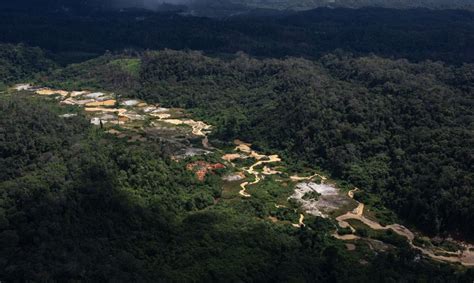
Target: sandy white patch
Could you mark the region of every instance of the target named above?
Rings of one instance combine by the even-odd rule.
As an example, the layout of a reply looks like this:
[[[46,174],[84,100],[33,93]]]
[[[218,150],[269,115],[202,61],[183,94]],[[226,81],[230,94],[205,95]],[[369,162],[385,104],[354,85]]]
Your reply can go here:
[[[18,84],[14,86],[13,89],[17,91],[26,91],[31,89],[33,87],[29,84]]]
[[[326,184],[318,184],[311,182],[304,182],[297,184],[294,193],[288,199],[293,199],[300,203],[305,212],[313,215],[323,217],[327,217],[329,212],[336,210],[348,201],[345,197],[341,196],[338,189],[330,185]],[[304,199],[304,196],[308,193],[312,192],[316,192],[320,194],[319,199]]]
[[[134,106],[140,103],[140,101],[136,100],[125,100],[127,101],[123,101],[121,104],[121,105],[128,106]]]
[[[96,93],[91,93],[84,96],[84,97],[94,99],[96,99],[100,97],[105,95],[105,93],[99,92],[94,92]]]
[[[59,117],[64,118],[68,118],[75,117],[78,115],[73,113],[69,113],[67,114],[59,115]]]

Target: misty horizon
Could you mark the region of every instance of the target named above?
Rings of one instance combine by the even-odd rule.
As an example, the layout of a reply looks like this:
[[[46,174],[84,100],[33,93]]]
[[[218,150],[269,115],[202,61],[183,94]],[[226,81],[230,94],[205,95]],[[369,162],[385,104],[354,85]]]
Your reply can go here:
[[[188,4],[192,1],[190,0],[112,0],[111,6],[115,8],[122,8],[137,7],[151,9],[155,9],[159,6],[164,4],[179,5]]]
[[[214,12],[218,15],[222,15],[221,11],[226,11],[230,16],[237,11],[246,11],[254,9],[285,10],[293,10],[297,11],[306,10],[322,7],[347,8],[379,7],[388,8],[416,8],[420,7],[424,8],[445,9],[474,9],[472,1],[468,0],[362,0],[358,1],[350,0],[218,0],[214,1],[210,0],[60,0],[20,0],[16,1],[9,0],[0,2],[0,9],[33,10],[74,10],[107,9],[140,8],[152,10],[160,10],[163,5],[185,5],[194,10],[206,10],[205,14],[212,16]]]

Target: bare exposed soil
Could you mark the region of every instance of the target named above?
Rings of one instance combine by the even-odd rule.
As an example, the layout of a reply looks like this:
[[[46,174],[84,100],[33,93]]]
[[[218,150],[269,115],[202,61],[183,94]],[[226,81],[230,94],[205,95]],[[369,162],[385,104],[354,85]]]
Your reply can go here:
[[[374,230],[391,230],[397,234],[406,238],[411,247],[419,251],[426,256],[430,257],[432,259],[446,262],[459,263],[465,266],[474,266],[474,252],[468,249],[473,245],[461,244],[465,248],[463,251],[451,252],[439,249],[423,248],[412,244],[415,237],[414,233],[402,225],[398,224],[394,224],[383,226],[377,222],[369,219],[363,215],[364,209],[364,203],[359,203],[356,209],[336,218],[340,227],[350,227],[353,232],[356,230],[346,221],[352,219],[358,220]],[[338,235],[336,231],[333,236],[342,240],[352,240],[359,239],[359,237],[353,234],[345,235]],[[354,193],[357,189],[349,191],[348,196],[353,199]],[[445,254],[440,256],[439,253]]]

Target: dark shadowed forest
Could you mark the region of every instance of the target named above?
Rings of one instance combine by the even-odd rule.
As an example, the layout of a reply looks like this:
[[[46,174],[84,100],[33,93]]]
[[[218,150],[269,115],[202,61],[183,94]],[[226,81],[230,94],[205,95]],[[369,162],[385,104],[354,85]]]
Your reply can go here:
[[[252,162],[245,160],[225,163],[219,154],[230,149],[234,140],[247,141],[258,153],[279,154],[284,177],[293,172],[321,172],[345,192],[357,187],[354,199],[366,205],[372,218],[386,224],[400,223],[416,232],[415,242],[421,246],[431,242],[453,252],[460,248],[445,239],[474,241],[474,164],[474,96],[474,13],[460,10],[400,10],[368,8],[360,9],[320,9],[263,16],[242,15],[223,19],[186,16],[174,13],[131,10],[120,13],[99,11],[85,13],[0,10],[0,205],[0,281],[22,281],[305,282],[472,282],[474,269],[427,258],[390,230],[376,233],[361,223],[352,223],[360,240],[347,243],[333,237],[335,231],[349,233],[332,218],[306,215],[304,225],[292,225],[304,211],[287,197],[294,186],[267,175],[250,198],[239,197],[237,184],[223,181],[233,167],[248,167]],[[68,91],[113,92],[114,96],[187,112],[189,116],[212,125],[209,141],[215,147],[209,154],[176,160],[171,142],[150,138],[144,142],[120,139],[104,131],[102,122],[92,126],[90,116],[78,106],[59,103],[61,96],[41,97],[10,88],[19,82]],[[227,164],[200,181],[189,168],[189,163],[204,162]],[[287,201],[288,208],[277,208],[276,199]],[[304,197],[314,200],[322,196],[315,192]]]

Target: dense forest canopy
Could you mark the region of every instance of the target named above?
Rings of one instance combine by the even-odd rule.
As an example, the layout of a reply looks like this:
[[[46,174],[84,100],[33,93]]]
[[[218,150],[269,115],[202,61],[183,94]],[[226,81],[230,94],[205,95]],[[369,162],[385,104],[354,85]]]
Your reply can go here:
[[[141,68],[138,75],[123,68],[118,69],[109,63],[120,59],[110,55],[83,64],[75,65],[49,76],[50,84],[72,88],[86,85],[115,88],[124,92],[148,100],[191,109],[217,126],[216,136],[225,140],[237,138],[251,141],[267,148],[279,149],[295,159],[304,160],[306,164],[318,165],[331,172],[334,177],[349,181],[358,186],[380,195],[386,204],[407,220],[427,232],[437,234],[445,232],[458,233],[473,238],[471,224],[474,220],[474,204],[472,156],[473,152],[472,103],[474,91],[474,65],[468,64],[458,67],[428,61],[415,64],[405,60],[390,60],[373,56],[356,58],[346,54],[330,54],[318,61],[290,58],[283,60],[270,59],[258,60],[241,53],[230,59],[211,58],[197,52],[145,52],[141,58]]]
[[[260,17],[256,16],[230,18],[225,20],[182,16],[172,13],[126,12],[118,14],[114,13],[94,13],[83,16],[65,13],[28,13],[0,12],[0,42],[18,43],[22,42],[51,51],[56,59],[63,63],[75,62],[101,55],[106,51],[121,51],[125,49],[143,50],[164,48],[202,50],[216,55],[243,51],[254,56],[274,58],[289,56],[316,58],[339,49],[359,55],[374,53],[382,57],[403,58],[418,61],[430,59],[459,64],[474,61],[472,49],[474,42],[474,12],[446,10],[439,11],[423,10],[409,10],[405,11],[373,8],[371,9],[319,9],[289,15]]]
[[[322,8],[300,12],[274,12],[266,9],[306,9],[325,1],[302,1],[290,8],[287,1],[237,1],[257,9],[250,13],[221,18],[190,17],[193,11],[165,7],[157,13],[146,10],[105,11],[111,2],[90,1],[94,9],[80,1],[48,1],[25,10],[0,5],[0,281],[122,281],[341,282],[473,282],[474,269],[431,260],[411,244],[442,245],[454,255],[462,245],[460,240],[474,241],[474,201],[474,12],[450,10],[364,8],[360,9]],[[309,175],[315,171],[325,175],[346,197],[352,193],[352,213],[364,202],[372,218],[383,224],[401,223],[416,233],[413,240],[407,241],[389,229],[375,232],[356,221],[358,241],[340,242],[333,235],[352,232],[331,217],[325,218],[309,215],[288,197],[298,184],[267,175],[257,187],[257,176],[243,173],[242,181],[254,182],[255,197],[241,197],[242,184],[223,182],[235,168],[251,166],[249,158],[226,163],[220,153],[235,149],[234,139],[252,143],[251,148],[263,154],[262,163],[274,153],[284,160],[272,169],[290,179],[293,172]],[[111,107],[127,108],[119,99],[179,112],[180,118],[193,119],[212,125],[212,133],[204,139],[177,137],[192,146],[202,143],[209,151],[204,155],[177,159],[171,139],[156,138],[127,140],[104,130],[102,119],[95,128],[86,107],[65,103],[64,97],[11,88],[16,82],[72,91],[105,92]],[[228,165],[200,180],[188,166],[197,162],[224,163]],[[216,3],[222,16],[242,8],[241,4],[232,0]],[[355,1],[336,1],[329,6],[359,6]],[[146,117],[135,128],[162,122]],[[303,197],[318,199],[321,194],[313,192]],[[277,205],[277,197],[289,206]],[[116,132],[121,125],[117,114]]]
[[[348,253],[344,245],[329,236],[331,225],[319,219],[307,224],[310,229],[294,229],[290,226],[260,221],[246,208],[243,213],[226,206],[213,206],[212,198],[220,195],[217,179],[209,179],[202,183],[163,153],[163,144],[131,144],[106,136],[100,129],[92,128],[81,115],[68,119],[57,117],[65,110],[57,107],[54,101],[47,103],[18,94],[13,97],[1,97],[0,102],[0,150],[0,190],[0,278],[7,281],[24,280],[64,281],[73,280],[96,281],[254,281],[264,282],[285,281],[313,281],[328,282],[353,280],[358,281],[413,280],[470,282],[472,274],[447,265],[412,259],[417,255],[407,247],[380,254],[369,253],[364,264],[359,263],[360,256]]]
[[[0,44],[0,89],[1,89],[15,82],[19,82],[22,80],[33,78],[36,74],[49,70],[57,66],[52,60],[48,59],[43,51],[39,48],[33,48],[22,45]]]

